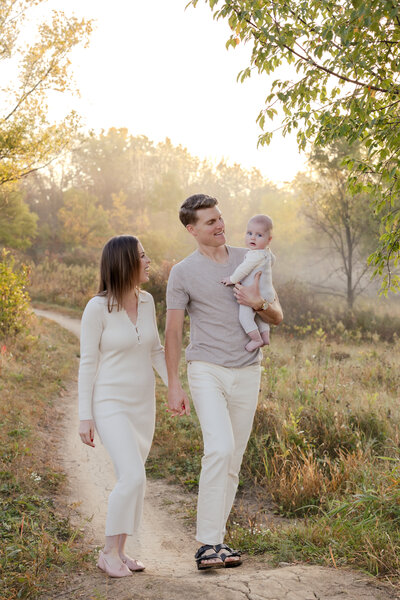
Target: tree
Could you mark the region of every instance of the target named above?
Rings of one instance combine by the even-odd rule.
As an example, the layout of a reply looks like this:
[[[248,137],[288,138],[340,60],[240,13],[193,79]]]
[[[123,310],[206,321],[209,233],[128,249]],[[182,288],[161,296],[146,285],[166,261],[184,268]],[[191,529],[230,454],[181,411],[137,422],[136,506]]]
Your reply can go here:
[[[26,290],[28,283],[28,273],[27,268],[23,266],[16,268],[14,259],[4,248],[0,254],[0,336],[3,340],[9,336],[13,336],[24,328],[28,323],[31,312],[29,305],[29,296]]]
[[[63,228],[61,234],[67,246],[71,248],[83,246],[90,248],[98,248],[102,246],[110,234],[110,229],[107,212],[100,206],[96,197],[92,196],[81,190],[71,189],[65,193],[65,199],[64,204],[59,212],[59,218]]]
[[[38,218],[34,213],[30,212],[28,205],[24,202],[21,192],[12,188],[10,189],[6,186],[0,187],[0,212],[1,216],[0,225],[0,243],[10,248],[19,249],[25,249],[29,247],[36,235],[37,229],[36,223]]]
[[[27,45],[25,23],[35,16],[35,6],[44,4],[45,0],[0,0],[0,60],[3,64],[0,91],[3,97],[0,110],[0,185],[18,180],[42,167],[58,156],[68,144],[77,125],[77,116],[73,111],[58,124],[48,122],[47,111],[48,96],[50,92],[58,92],[62,93],[71,88],[70,65],[69,54],[76,45],[87,40],[91,30],[91,22],[84,19],[79,20],[74,17],[67,18],[62,12],[53,11],[50,21],[42,20],[31,35],[32,41]],[[7,78],[8,71],[12,75]]]
[[[326,273],[326,280],[330,280],[334,273],[344,278],[345,284],[344,292],[323,284],[318,285],[318,289],[325,289],[330,293],[346,297],[348,308],[352,310],[356,297],[366,288],[365,277],[370,267],[366,264],[366,257],[376,243],[378,236],[378,227],[370,206],[370,199],[363,193],[350,193],[348,187],[348,173],[342,158],[349,155],[360,158],[360,151],[355,148],[351,149],[346,143],[338,142],[326,148],[315,147],[310,156],[310,165],[312,169],[312,177],[298,176],[294,185],[299,189],[303,202],[303,212],[318,237],[318,245],[323,241],[328,242],[328,248],[333,264],[339,262],[339,268]]]
[[[363,186],[367,192],[375,192],[375,211],[381,215],[383,230],[378,247],[369,259],[377,274],[382,274],[386,265],[390,269],[383,280],[384,287],[394,289],[400,288],[400,278],[391,274],[391,268],[399,264],[400,258],[400,129],[400,84],[398,75],[400,59],[400,4],[392,0],[351,0],[344,2],[320,0],[205,0],[215,12],[215,17],[227,19],[232,30],[227,46],[235,46],[242,41],[252,43],[251,64],[238,75],[241,82],[250,76],[253,69],[268,76],[285,63],[292,66],[290,75],[274,81],[264,109],[259,113],[258,122],[263,129],[266,117],[272,119],[278,114],[276,108],[279,104],[284,112],[282,127],[284,134],[296,129],[300,148],[304,149],[309,141],[323,146],[344,138],[348,143],[361,142],[368,148],[368,154],[361,160],[349,160],[348,165],[352,170],[351,181],[356,192]],[[260,143],[270,143],[272,132],[265,132],[260,137]],[[199,0],[191,0],[190,4],[196,6]]]
[[[38,222],[37,233],[34,242],[27,252],[36,262],[40,260],[44,252],[49,252],[53,254],[60,252],[65,244],[60,236],[61,225],[59,221],[59,211],[63,204],[64,198],[63,190],[65,186],[63,179],[63,169],[47,168],[47,169],[33,173],[21,181],[20,186],[24,196],[24,200],[27,204],[32,212],[38,217]]]
[[[133,226],[134,221],[133,216],[133,211],[126,206],[126,194],[122,191],[118,194],[112,194],[112,199],[113,201],[112,208],[108,213],[108,218],[111,230],[113,235],[120,235],[130,231]]]

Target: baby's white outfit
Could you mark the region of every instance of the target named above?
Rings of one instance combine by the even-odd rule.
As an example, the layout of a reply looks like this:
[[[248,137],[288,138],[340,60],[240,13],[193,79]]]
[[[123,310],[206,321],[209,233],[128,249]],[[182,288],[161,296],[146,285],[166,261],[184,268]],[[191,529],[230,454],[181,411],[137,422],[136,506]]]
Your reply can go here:
[[[121,534],[132,534],[138,530],[142,512],[145,487],[145,464],[153,438],[155,422],[155,384],[153,366],[167,385],[167,373],[163,349],[159,339],[153,298],[148,292],[139,291],[137,321],[133,323],[124,309],[108,312],[107,298],[96,296],[89,301],[82,316],[81,329],[81,355],[79,373],[79,416],[81,420],[93,418],[100,438],[112,458],[117,478],[117,482],[109,497],[105,535],[109,536]]]
[[[231,282],[236,284],[240,282],[245,286],[249,286],[253,283],[255,274],[260,271],[262,272],[259,282],[259,287],[261,296],[270,303],[274,300],[275,294],[272,282],[272,267],[275,262],[275,257],[269,247],[265,249],[248,250],[242,263],[238,266],[230,277]],[[263,321],[250,306],[239,305],[239,319],[242,326],[246,333],[253,331],[258,328],[260,332],[269,331],[269,325]]]

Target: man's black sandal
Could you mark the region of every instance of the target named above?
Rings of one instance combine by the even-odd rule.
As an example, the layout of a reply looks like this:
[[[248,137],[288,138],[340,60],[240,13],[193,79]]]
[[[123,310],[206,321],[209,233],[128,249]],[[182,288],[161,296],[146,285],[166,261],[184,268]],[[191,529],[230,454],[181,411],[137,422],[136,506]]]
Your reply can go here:
[[[214,547],[217,554],[222,560],[225,567],[227,568],[231,568],[239,566],[242,564],[242,560],[240,559],[241,553],[240,551],[236,551],[231,549],[230,547],[225,544],[219,544]],[[238,557],[238,560],[232,561],[226,561],[226,559],[232,557]],[[221,551],[225,549],[225,552]]]
[[[198,570],[201,570],[213,568],[219,568],[224,567],[224,563],[222,558],[216,553],[213,546],[209,545],[204,545],[198,549],[195,555]],[[220,562],[217,562],[209,564],[202,564],[202,561],[210,560],[211,559],[220,559]],[[209,551],[212,550],[212,552]]]

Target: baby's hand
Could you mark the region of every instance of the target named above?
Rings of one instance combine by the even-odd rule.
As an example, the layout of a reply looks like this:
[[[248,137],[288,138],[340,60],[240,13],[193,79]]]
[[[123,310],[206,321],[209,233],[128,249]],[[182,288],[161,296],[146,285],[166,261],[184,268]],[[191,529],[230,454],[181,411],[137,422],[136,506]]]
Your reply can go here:
[[[225,278],[220,282],[227,286],[232,285],[234,285],[234,283],[232,283],[229,277]]]

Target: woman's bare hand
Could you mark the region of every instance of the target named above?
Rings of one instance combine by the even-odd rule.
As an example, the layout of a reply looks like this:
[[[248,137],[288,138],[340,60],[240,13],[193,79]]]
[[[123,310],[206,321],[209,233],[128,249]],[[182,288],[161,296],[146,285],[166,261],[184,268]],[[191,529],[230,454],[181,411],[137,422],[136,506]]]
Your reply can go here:
[[[79,427],[79,434],[83,443],[91,447],[95,447],[94,440],[94,435],[95,427],[94,420],[90,419],[91,420],[81,420]]]

